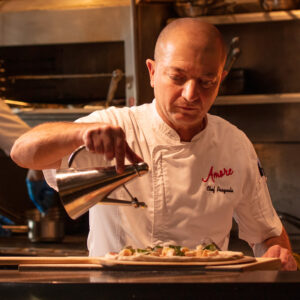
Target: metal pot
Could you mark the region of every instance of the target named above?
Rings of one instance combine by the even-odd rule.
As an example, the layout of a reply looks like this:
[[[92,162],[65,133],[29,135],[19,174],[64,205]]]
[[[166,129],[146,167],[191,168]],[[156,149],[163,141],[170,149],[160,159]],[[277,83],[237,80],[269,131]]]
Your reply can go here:
[[[222,83],[220,87],[219,94],[220,95],[232,95],[243,94],[245,90],[246,80],[246,70],[244,69],[239,68],[235,69],[231,69],[230,73],[228,75]]]
[[[280,10],[284,10],[295,9],[299,3],[299,0],[260,0],[260,4],[262,8],[266,11]]]
[[[212,14],[224,14],[228,12],[232,12],[232,9],[235,4],[234,2],[230,3],[225,2],[227,1],[221,0],[177,0],[174,4],[174,8],[179,17],[194,17]]]
[[[26,213],[27,217],[27,225],[3,225],[2,227],[16,233],[28,233],[28,239],[32,242],[61,242],[64,236],[64,223],[61,212],[60,208],[50,208],[46,215],[42,216],[38,210],[32,210]]]

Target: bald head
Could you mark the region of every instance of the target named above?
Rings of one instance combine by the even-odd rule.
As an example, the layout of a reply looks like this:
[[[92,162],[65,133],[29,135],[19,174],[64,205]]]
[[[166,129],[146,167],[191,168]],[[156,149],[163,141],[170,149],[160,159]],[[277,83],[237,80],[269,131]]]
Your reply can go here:
[[[176,47],[177,44],[181,43],[188,47],[192,45],[201,48],[202,52],[209,53],[213,52],[218,54],[222,63],[225,63],[226,57],[226,48],[221,34],[215,26],[211,24],[203,22],[196,18],[179,18],[166,26],[161,32],[158,38],[156,43],[154,57],[157,62],[164,56],[165,50],[170,44]]]

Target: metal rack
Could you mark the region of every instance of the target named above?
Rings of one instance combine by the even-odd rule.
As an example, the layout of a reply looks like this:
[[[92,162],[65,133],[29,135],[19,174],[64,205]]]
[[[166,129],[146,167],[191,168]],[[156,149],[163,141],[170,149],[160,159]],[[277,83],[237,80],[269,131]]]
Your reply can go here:
[[[284,93],[280,94],[268,94],[246,95],[236,95],[222,96],[218,96],[216,100],[214,105],[237,105],[256,104],[260,104],[293,103],[300,103],[300,93]]]
[[[264,22],[287,21],[300,20],[300,9],[296,10],[279,11],[265,12],[256,12],[252,13],[232,14],[222,15],[208,16],[204,16],[198,17],[203,21],[218,25],[221,24],[230,24],[251,23]],[[168,22],[170,22],[175,19],[169,19]]]
[[[295,21],[300,20],[300,9],[296,10],[277,11],[267,12],[259,12],[236,14],[219,15],[211,16],[200,16],[201,20],[217,25],[235,24],[252,23],[268,22],[287,21]],[[300,103],[300,93],[282,93],[280,94],[267,94],[245,95],[240,95],[218,96],[216,100],[215,105],[230,105],[253,104],[263,104],[286,103]],[[169,19],[168,23],[172,21],[173,19]]]
[[[30,1],[25,1],[11,0],[2,2],[0,9],[0,47],[35,45],[69,44],[82,43],[109,42],[115,42],[124,41],[124,48],[126,83],[126,94],[127,104],[131,98],[137,99],[137,83],[135,49],[134,14],[134,0],[118,0],[114,1],[102,0],[96,0],[88,3],[82,0],[67,1],[69,0],[54,0],[50,2],[46,2],[42,0]]]

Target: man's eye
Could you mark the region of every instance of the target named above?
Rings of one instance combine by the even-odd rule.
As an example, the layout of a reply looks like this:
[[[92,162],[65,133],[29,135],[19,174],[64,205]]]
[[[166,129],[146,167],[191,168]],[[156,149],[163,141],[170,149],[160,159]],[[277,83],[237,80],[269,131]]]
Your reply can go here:
[[[183,82],[184,81],[184,77],[179,75],[169,75],[170,79],[176,82]]]
[[[212,80],[214,81],[202,81],[201,84],[202,87],[208,89],[208,88],[212,88],[212,87],[216,86],[217,82],[217,80]]]

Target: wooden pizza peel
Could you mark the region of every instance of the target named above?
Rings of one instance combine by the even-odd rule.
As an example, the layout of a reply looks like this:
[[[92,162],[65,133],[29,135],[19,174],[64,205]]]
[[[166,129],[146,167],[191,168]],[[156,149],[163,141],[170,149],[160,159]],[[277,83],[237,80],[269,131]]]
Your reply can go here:
[[[101,257],[0,257],[0,266],[16,266],[20,270],[46,270],[108,270],[117,269],[124,270],[171,269],[199,269],[215,271],[241,271],[264,270],[279,270],[281,265],[279,258],[257,258],[246,256],[239,259],[225,261],[199,262],[153,262],[131,261],[124,261],[108,260]]]

